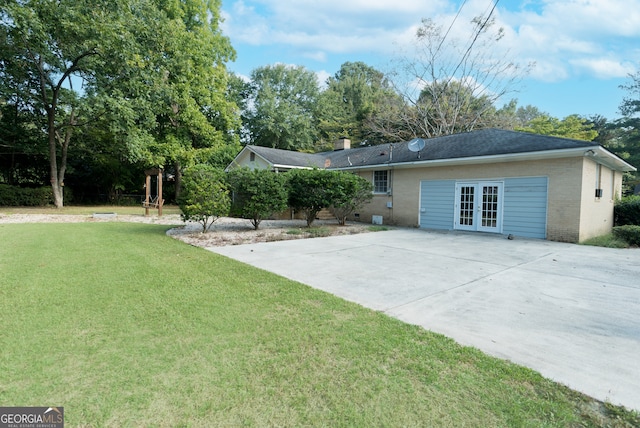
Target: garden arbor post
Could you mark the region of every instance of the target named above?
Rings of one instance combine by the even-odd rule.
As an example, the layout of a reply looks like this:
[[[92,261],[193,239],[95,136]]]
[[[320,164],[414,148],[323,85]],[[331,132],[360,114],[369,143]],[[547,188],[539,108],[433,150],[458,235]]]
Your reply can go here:
[[[163,169],[161,168],[154,168],[145,171],[146,178],[145,185],[145,199],[143,202],[143,206],[145,209],[145,216],[149,216],[149,212],[150,208],[154,208],[158,209],[158,216],[162,217],[162,209],[164,201],[162,193]],[[157,191],[155,196],[151,196],[151,179],[152,175],[157,175]]]

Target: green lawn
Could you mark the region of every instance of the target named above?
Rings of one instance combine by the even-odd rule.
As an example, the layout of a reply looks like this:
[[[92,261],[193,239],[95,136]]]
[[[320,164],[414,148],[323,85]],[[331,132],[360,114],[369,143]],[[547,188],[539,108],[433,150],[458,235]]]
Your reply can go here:
[[[41,214],[64,215],[90,215],[94,213],[98,213],[113,212],[119,215],[137,215],[144,216],[145,210],[141,205],[131,206],[113,206],[107,205],[85,206],[76,206],[70,205],[58,209],[54,207],[8,207],[0,206],[0,214],[8,215],[15,214]],[[174,214],[181,214],[180,209],[175,205],[163,205],[163,215]],[[157,209],[150,209],[150,215],[155,217],[158,213]]]
[[[324,293],[167,237],[166,226],[118,223],[0,224],[0,403],[4,406],[64,406],[67,426],[445,426],[460,427],[631,426],[640,424],[638,413],[596,403],[525,368],[487,356],[472,348],[462,347],[451,340]]]

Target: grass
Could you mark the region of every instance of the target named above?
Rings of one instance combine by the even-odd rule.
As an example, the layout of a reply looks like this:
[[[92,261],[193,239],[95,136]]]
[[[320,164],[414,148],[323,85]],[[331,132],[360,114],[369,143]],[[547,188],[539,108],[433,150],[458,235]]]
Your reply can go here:
[[[372,232],[386,231],[390,229],[386,226],[377,225],[373,225],[368,227],[368,230]]]
[[[330,227],[324,226],[313,226],[311,227],[290,229],[286,231],[286,234],[295,236],[304,235],[311,238],[332,236],[332,231]]]
[[[485,355],[473,348],[458,346],[454,341],[311,288],[166,237],[166,226],[118,223],[0,224],[0,402],[4,406],[64,406],[67,426],[471,426],[495,427],[640,426],[640,414],[600,403],[546,379],[534,371]]]
[[[145,210],[142,206],[112,206],[106,205],[88,206],[66,206],[60,209],[53,207],[4,207],[0,206],[0,214],[10,215],[13,214],[39,214],[72,215],[90,215],[94,213],[98,213],[113,212],[119,215],[139,215],[143,217]],[[181,214],[180,209],[174,205],[163,205],[163,215],[176,214]],[[157,209],[150,209],[150,215],[157,215]]]
[[[581,244],[585,245],[605,247],[612,248],[629,248],[629,245],[626,241],[616,237],[611,233],[609,234],[600,236],[589,239],[582,242]]]

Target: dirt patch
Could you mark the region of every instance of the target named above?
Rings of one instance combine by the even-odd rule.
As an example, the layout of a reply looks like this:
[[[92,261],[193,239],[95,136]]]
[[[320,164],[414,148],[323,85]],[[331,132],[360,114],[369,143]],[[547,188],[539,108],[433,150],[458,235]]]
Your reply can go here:
[[[222,218],[215,221],[207,233],[202,233],[200,224],[188,224],[183,227],[170,229],[167,234],[195,246],[204,247],[235,245],[263,242],[269,242],[342,235],[350,235],[369,231],[369,225],[360,223],[350,223],[341,227],[337,222],[317,220],[309,229],[304,220],[270,220],[261,222],[259,229],[255,230],[248,220]]]
[[[344,226],[337,225],[337,221],[317,220],[311,228],[307,228],[305,220],[266,220],[261,222],[259,230],[254,230],[249,220],[230,218],[220,218],[215,221],[208,232],[202,233],[200,224],[188,222],[184,223],[178,214],[161,216],[120,215],[110,217],[87,215],[27,214],[0,214],[0,223],[55,223],[100,222],[128,222],[171,225],[177,226],[167,231],[167,235],[194,246],[203,247],[221,246],[311,238],[362,233],[370,231],[370,225],[362,223],[349,223]]]

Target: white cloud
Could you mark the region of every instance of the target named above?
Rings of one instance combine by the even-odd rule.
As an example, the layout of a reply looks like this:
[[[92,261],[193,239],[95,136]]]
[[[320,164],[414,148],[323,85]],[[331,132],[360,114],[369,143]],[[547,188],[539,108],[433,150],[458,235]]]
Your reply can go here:
[[[283,46],[300,56],[318,62],[327,61],[333,54],[354,55],[365,53],[374,54],[382,59],[398,53],[414,39],[416,29],[422,18],[432,18],[446,30],[454,19],[460,2],[441,0],[426,2],[411,0],[301,0],[292,1],[271,0],[236,0],[225,8],[223,30],[235,43],[256,46]],[[495,12],[496,23],[505,29],[504,37],[497,46],[495,53],[510,56],[524,64],[535,61],[537,65],[530,77],[546,81],[559,81],[578,75],[587,75],[602,79],[627,76],[640,61],[640,0],[523,0],[519,2],[500,2]],[[471,19],[481,14],[487,14],[494,4],[493,0],[467,0],[449,35],[467,42]]]
[[[612,60],[604,58],[585,58],[583,59],[576,59],[570,61],[572,65],[579,69],[583,70],[588,74],[593,75],[600,79],[623,78],[634,72],[634,66],[629,63],[621,63],[616,60]]]
[[[394,37],[409,25],[419,21],[422,16],[427,16],[447,5],[445,0],[437,0],[426,6],[412,0],[299,0],[294,3],[277,0],[262,0],[250,2],[239,0],[233,3],[229,12],[224,15],[225,21],[222,28],[233,40],[253,45],[265,45],[282,43],[296,47],[306,47],[308,51],[345,53],[366,50],[391,50]]]
[[[533,76],[546,81],[560,81],[576,75],[587,75],[602,79],[626,76],[633,68],[631,64],[640,60],[640,56],[635,48],[638,44],[640,33],[640,0],[546,0],[536,3],[534,9],[527,5],[519,10],[501,11],[501,20],[513,30],[510,34],[510,44],[515,47],[514,52],[537,60],[537,66]]]
[[[320,71],[316,72],[317,79],[320,87],[323,89],[327,87],[327,81],[330,76],[334,75],[324,70]]]

